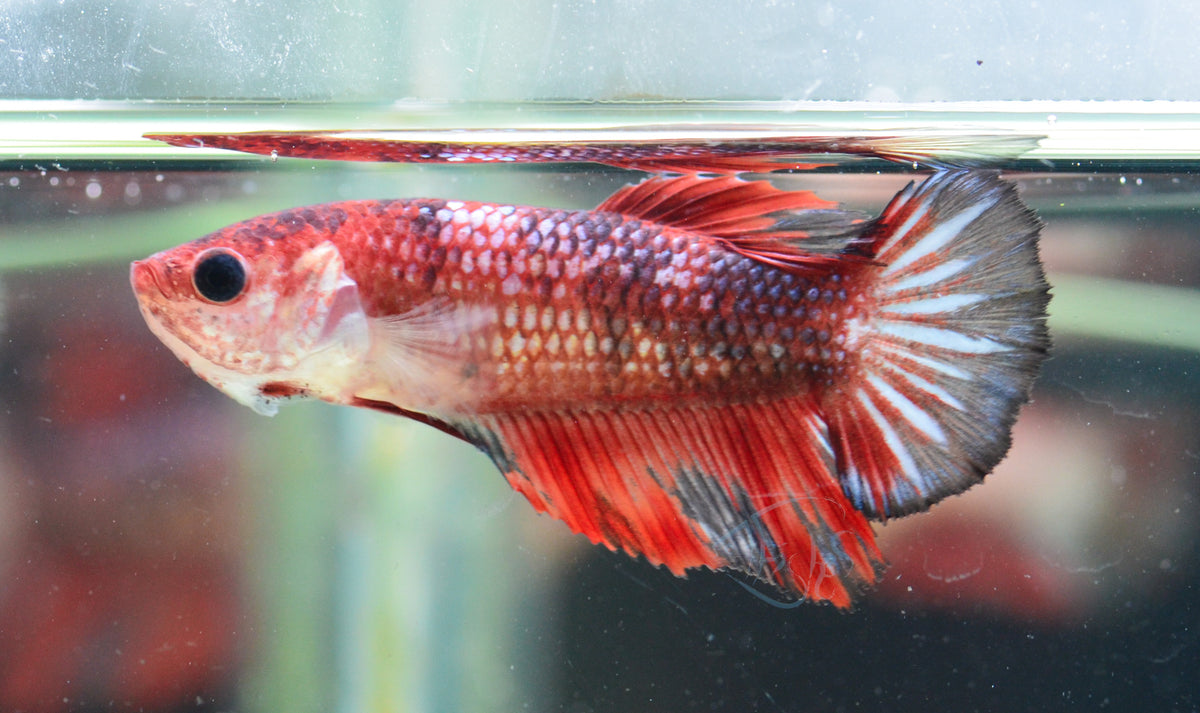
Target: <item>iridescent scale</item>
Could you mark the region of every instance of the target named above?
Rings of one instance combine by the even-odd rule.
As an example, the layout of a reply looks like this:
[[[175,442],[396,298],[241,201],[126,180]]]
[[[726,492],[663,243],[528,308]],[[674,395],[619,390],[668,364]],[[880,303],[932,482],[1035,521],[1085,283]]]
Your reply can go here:
[[[468,345],[471,365],[492,382],[493,408],[552,406],[589,397],[639,403],[663,398],[744,401],[763,395],[795,394],[840,376],[852,361],[847,352],[845,324],[866,310],[867,295],[842,273],[801,275],[745,258],[703,236],[600,212],[570,212],[444,201],[396,202],[360,205],[345,227],[361,237],[361,243],[342,248],[349,269],[369,303],[369,314],[397,314],[432,296],[445,295],[462,304],[485,305],[495,310],[494,328],[475,335]]]

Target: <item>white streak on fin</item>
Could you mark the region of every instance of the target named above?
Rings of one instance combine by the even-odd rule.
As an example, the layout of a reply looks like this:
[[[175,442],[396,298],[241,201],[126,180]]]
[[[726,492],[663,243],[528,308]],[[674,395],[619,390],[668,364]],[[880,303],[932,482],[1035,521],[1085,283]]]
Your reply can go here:
[[[915,298],[908,302],[895,302],[882,306],[880,311],[896,314],[937,314],[951,312],[968,307],[988,299],[989,295],[981,294],[950,294],[936,297]]]
[[[907,421],[933,441],[943,445],[947,443],[946,434],[934,419],[923,409],[886,381],[873,373],[869,373],[866,380],[879,394],[896,408]]]
[[[958,275],[974,264],[975,260],[968,258],[958,258],[947,260],[923,271],[913,273],[909,275],[898,279],[891,284],[889,291],[894,294],[910,290],[929,287]]]
[[[888,265],[882,274],[886,276],[902,270],[918,260],[943,249],[985,211],[993,205],[995,201],[982,201],[970,206],[953,217],[938,223],[935,227],[919,239],[916,244],[908,249],[896,260]]]
[[[890,237],[878,250],[878,255],[882,258],[888,254],[898,242],[902,241],[910,232],[917,222],[924,218],[928,211],[928,207],[922,204],[918,206],[908,218],[894,231]]]
[[[944,359],[937,359],[914,352],[898,345],[880,345],[879,350],[885,353],[893,362],[906,360],[914,362],[918,367],[936,372],[934,378],[948,377],[962,381],[970,381],[975,377],[969,372]]]
[[[913,386],[936,399],[946,406],[959,410],[965,410],[965,404],[946,389],[926,379],[910,370],[898,366],[888,365],[888,373],[894,379],[903,379]],[[964,378],[969,378],[969,375],[964,374]]]
[[[974,337],[952,329],[898,321],[881,321],[877,328],[885,335],[908,341],[915,342],[928,346],[968,354],[988,354],[1007,351],[1011,348],[987,337]]]
[[[863,389],[858,389],[857,396],[867,414],[871,416],[884,440],[886,446],[899,463],[900,468],[902,473],[918,475],[919,471],[907,447],[891,423],[883,415],[874,404],[868,392]],[[908,482],[923,495],[920,478],[907,478]]]

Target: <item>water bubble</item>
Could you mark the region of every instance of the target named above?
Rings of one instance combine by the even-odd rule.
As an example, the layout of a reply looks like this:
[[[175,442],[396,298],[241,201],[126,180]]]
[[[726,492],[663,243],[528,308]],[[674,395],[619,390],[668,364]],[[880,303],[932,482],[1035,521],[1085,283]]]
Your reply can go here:
[[[85,188],[85,194],[90,199],[96,199],[101,196],[103,189],[102,185],[97,181],[89,181]]]
[[[270,154],[270,159],[273,163],[278,161],[278,151],[276,150],[272,150]]]
[[[12,187],[18,187],[20,183],[20,179],[16,176],[11,176],[8,181],[8,185]]]

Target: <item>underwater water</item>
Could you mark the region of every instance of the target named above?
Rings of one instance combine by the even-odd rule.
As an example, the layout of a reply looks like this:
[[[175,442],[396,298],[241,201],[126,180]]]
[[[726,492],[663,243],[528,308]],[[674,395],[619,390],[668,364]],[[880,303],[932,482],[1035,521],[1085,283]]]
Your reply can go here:
[[[1186,118],[1126,120],[1098,112],[1076,120],[1081,131],[1048,137],[1037,151],[1001,165],[1045,223],[1041,251],[1052,286],[1053,352],[1016,426],[1012,452],[983,484],[920,513],[876,528],[889,568],[849,613],[819,606],[779,607],[725,574],[698,571],[685,579],[594,546],[532,510],[473,448],[426,427],[390,416],[313,403],[286,406],[274,420],[256,416],[191,375],[145,328],[128,285],[128,262],[251,216],[295,206],[351,198],[436,197],[589,209],[640,173],[586,165],[390,165],[261,158],[164,149],[136,139],[140,132],[212,128],[199,119],[161,109],[113,114],[100,111],[58,123],[33,110],[14,115],[0,164],[0,711],[347,711],[1016,710],[1192,710],[1200,705],[1200,481],[1200,164],[1178,144]],[[876,160],[775,176],[774,182],[877,213],[918,171]],[[1071,123],[1066,113],[1030,112],[1019,117],[985,116],[979,122],[1020,132],[1053,132]],[[879,112],[868,127],[941,125],[911,112]],[[263,128],[277,117],[245,111],[241,128]],[[439,128],[454,124],[452,112],[409,119]],[[316,111],[293,124],[342,128]],[[846,116],[823,115],[824,128],[835,131]]]

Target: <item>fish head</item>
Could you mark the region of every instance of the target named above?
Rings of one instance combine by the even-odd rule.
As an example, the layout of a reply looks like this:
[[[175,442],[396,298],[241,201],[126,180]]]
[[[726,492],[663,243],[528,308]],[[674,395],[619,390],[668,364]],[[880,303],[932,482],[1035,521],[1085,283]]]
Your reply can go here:
[[[367,321],[355,282],[347,273],[338,246],[310,227],[291,235],[265,234],[257,218],[136,262],[131,265],[131,281],[141,312],[152,332],[195,373],[234,399],[266,415],[274,415],[282,399],[311,396],[337,401],[338,375],[349,374],[368,347]]]

